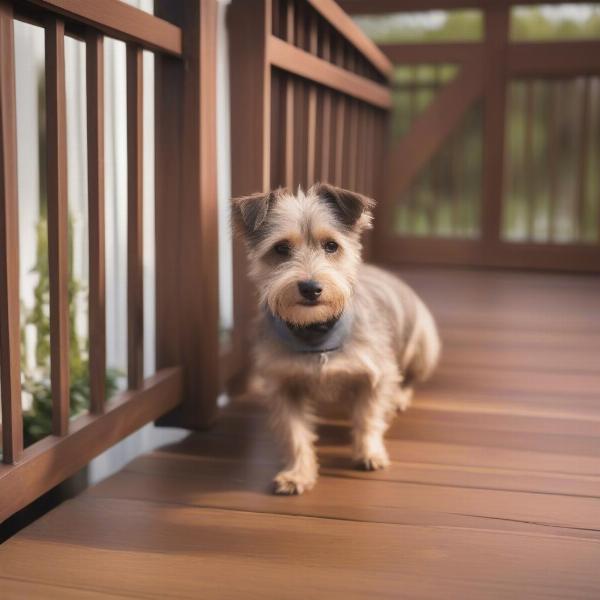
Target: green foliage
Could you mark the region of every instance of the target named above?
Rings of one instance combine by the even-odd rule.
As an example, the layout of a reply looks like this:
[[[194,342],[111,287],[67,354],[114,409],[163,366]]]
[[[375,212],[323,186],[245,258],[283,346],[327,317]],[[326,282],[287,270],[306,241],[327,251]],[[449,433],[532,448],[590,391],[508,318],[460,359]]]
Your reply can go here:
[[[360,16],[354,17],[358,25],[377,43],[421,42],[426,43],[448,41],[477,41],[482,39],[484,22],[482,10],[453,10],[451,11],[433,11],[417,13],[400,13]],[[511,40],[532,40],[591,39],[600,37],[600,4],[582,3],[570,6],[567,10],[560,6],[532,6],[516,7],[511,10],[510,29]]]
[[[36,329],[35,368],[33,372],[24,371],[22,386],[24,392],[29,393],[32,397],[32,405],[23,415],[25,445],[28,445],[50,434],[52,430],[52,397],[50,379],[51,366],[50,361],[49,276],[47,227],[47,219],[43,211],[36,228],[37,238],[36,261],[32,270],[37,276],[37,281],[34,291],[34,303],[31,309],[25,310],[22,331],[22,356],[24,365],[24,337],[25,326],[32,326]],[[78,295],[83,292],[83,286],[71,276],[73,271],[70,263],[68,288],[70,341],[69,346],[70,390],[70,412],[73,417],[88,409],[90,396],[88,354],[87,341],[82,341],[77,334],[76,326],[76,300]],[[117,390],[118,371],[108,370],[106,380],[106,390],[109,397]],[[69,226],[69,247],[72,248],[72,225],[70,221]]]
[[[511,39],[520,41],[527,40],[548,40],[591,39],[600,37],[600,5],[584,4],[578,5],[588,9],[589,13],[585,18],[576,19],[565,16],[559,19],[557,7],[547,7],[543,10],[538,6],[516,7],[511,14]],[[549,17],[554,12],[555,17]],[[576,6],[571,8],[576,10]]]
[[[482,39],[483,33],[483,17],[481,11],[473,10],[455,10],[445,12],[435,11],[436,15],[431,19],[427,13],[400,13],[372,16],[363,16],[355,17],[357,24],[377,43],[430,42],[453,41],[477,41]]]

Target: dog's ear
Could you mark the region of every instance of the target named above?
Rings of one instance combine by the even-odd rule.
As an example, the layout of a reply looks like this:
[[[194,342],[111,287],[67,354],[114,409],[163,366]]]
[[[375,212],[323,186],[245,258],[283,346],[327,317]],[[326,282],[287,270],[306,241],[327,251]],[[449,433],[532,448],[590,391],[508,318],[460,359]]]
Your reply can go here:
[[[249,239],[255,237],[265,222],[270,208],[273,206],[276,196],[275,192],[261,192],[246,196],[231,199],[232,219],[235,229]]]
[[[361,194],[347,190],[325,183],[318,183],[313,188],[314,193],[323,201],[328,205],[342,224],[347,227],[360,230],[371,227],[372,214],[371,211],[375,204],[373,200]]]

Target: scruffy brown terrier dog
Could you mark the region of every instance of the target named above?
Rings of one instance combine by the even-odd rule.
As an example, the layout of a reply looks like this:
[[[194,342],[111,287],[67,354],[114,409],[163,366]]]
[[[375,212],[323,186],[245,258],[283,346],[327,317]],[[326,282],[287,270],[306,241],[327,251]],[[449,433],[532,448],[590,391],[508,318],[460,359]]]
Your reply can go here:
[[[257,336],[254,351],[254,367],[271,405],[274,428],[283,440],[287,453],[287,465],[273,480],[277,494],[300,494],[314,486],[319,471],[315,451],[314,411],[318,402],[340,400],[351,408],[353,420],[354,457],[359,467],[369,470],[383,469],[389,462],[383,438],[393,416],[409,406],[414,382],[428,378],[437,363],[440,351],[439,337],[431,314],[412,289],[390,274],[373,266],[364,265],[361,258],[361,232],[371,225],[373,201],[361,195],[326,184],[317,184],[304,193],[300,189],[296,195],[282,189],[233,200],[233,223],[245,240],[249,257],[250,277],[257,287],[260,305]]]

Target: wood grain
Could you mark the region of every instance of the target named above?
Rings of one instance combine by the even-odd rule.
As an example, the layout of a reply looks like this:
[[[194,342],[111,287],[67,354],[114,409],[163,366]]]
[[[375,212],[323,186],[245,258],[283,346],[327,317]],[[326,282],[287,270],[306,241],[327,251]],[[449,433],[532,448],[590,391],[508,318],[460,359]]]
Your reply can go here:
[[[216,402],[220,389],[219,307],[217,186],[216,121],[216,56],[217,0],[203,0],[199,3],[169,0],[155,3],[156,13],[181,26],[186,32],[184,43],[185,61],[181,62],[166,56],[156,57],[155,108],[155,185],[157,341],[157,368],[182,366],[184,374],[183,402],[179,409],[161,420],[161,424],[206,429],[216,416]]]
[[[334,0],[307,0],[310,5],[317,11],[343,36],[359,51],[362,56],[368,59],[375,68],[386,78],[390,77],[393,67],[391,63],[378,47],[360,28]]]
[[[45,39],[46,87],[47,175],[48,245],[50,304],[51,383],[52,387],[52,422],[54,435],[67,435],[69,428],[70,406],[69,343],[68,238],[67,160],[64,31],[64,22],[53,17],[48,17],[46,23]]]
[[[227,511],[104,498],[97,500],[80,498],[65,505],[12,541],[0,547],[0,577],[20,578],[47,585],[68,581],[69,586],[107,593],[197,598],[200,590],[204,598],[241,597],[280,598],[283,587],[288,598],[325,597],[395,597],[399,588],[412,597],[481,598],[513,598],[523,593],[529,598],[546,598],[548,585],[562,597],[569,597],[576,588],[589,590],[591,598],[600,592],[594,566],[600,558],[600,546],[591,540],[492,530],[461,529],[459,536],[454,528],[404,525]],[[545,560],[539,560],[542,547]]]
[[[92,27],[110,36],[124,41],[142,45],[146,48],[178,56],[182,54],[182,30],[168,22],[118,0],[103,0],[99,2],[91,0],[31,0],[34,4],[46,10]]]
[[[144,362],[143,349],[144,345],[143,276],[143,133],[143,54],[141,48],[130,44],[127,48],[127,156],[128,160],[127,247],[127,337],[128,359],[128,385],[130,390],[139,388],[143,379]]]
[[[89,237],[89,344],[90,410],[94,413],[101,413],[106,399],[106,326],[105,251],[105,205],[104,166],[104,53],[103,36],[95,32],[90,32],[86,41],[86,89],[87,111],[88,205]]]
[[[156,419],[179,404],[182,396],[182,374],[180,369],[166,369],[145,380],[141,389],[135,392],[124,392],[116,395],[107,402],[104,415],[83,415],[72,421],[70,435],[61,437],[49,436],[30,446],[24,451],[21,461],[15,466],[0,466],[0,523],[53,487],[82,468],[92,459],[147,423]]]
[[[0,5],[0,324],[0,387],[2,414],[2,458],[5,463],[14,463],[20,459],[23,447],[21,397],[20,336],[19,259],[19,244],[16,112],[13,19],[12,6],[1,0]]]
[[[390,108],[392,103],[389,89],[385,86],[331,64],[274,36],[270,36],[268,46],[268,59],[271,64],[286,71],[326,86],[381,108]]]
[[[270,494],[270,481],[280,467],[280,454],[268,424],[268,412],[259,398],[241,397],[228,407],[210,432],[194,434],[134,460],[120,472],[56,509],[0,546],[0,585],[9,597],[57,598],[57,588],[64,585],[64,598],[103,595],[146,597],[221,598],[225,597],[296,598],[316,597],[381,598],[441,598],[548,598],[549,589],[559,597],[596,598],[600,593],[597,565],[600,558],[600,406],[597,393],[600,368],[585,357],[600,345],[599,280],[590,277],[495,271],[407,269],[402,274],[432,308],[442,332],[444,351],[440,368],[430,383],[418,387],[413,406],[395,420],[385,440],[393,464],[386,470],[369,474],[352,468],[349,422],[345,411],[327,407],[318,417],[320,477],[315,489],[301,497],[281,498]],[[520,360],[498,364],[498,355],[508,356],[514,352]],[[113,423],[95,431],[96,439],[112,430]],[[566,366],[561,371],[554,359],[562,354]],[[578,358],[585,364],[584,370],[573,369]]]

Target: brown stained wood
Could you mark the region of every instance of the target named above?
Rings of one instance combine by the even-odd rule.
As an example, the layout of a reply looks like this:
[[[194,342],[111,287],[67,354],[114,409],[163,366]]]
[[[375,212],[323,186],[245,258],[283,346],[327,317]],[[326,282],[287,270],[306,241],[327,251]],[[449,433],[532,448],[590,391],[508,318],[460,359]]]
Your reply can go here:
[[[543,598],[548,585],[564,598],[583,586],[595,595],[599,587],[592,566],[598,559],[598,546],[588,540],[532,534],[517,535],[502,531],[466,530],[458,537],[453,529],[379,523],[368,524],[337,520],[279,516],[141,503],[133,500],[82,498],[53,512],[45,527],[40,524],[27,530],[27,535],[2,547],[1,576],[51,585],[58,582],[62,571],[75,562],[78,568],[70,570],[68,586],[105,592],[196,598],[201,589],[203,598],[222,598],[225,589],[232,596],[279,598],[284,587],[288,598],[343,596],[349,598],[394,597],[400,587],[413,597],[513,597],[523,594],[530,598]],[[109,517],[115,525],[114,532],[99,525]],[[88,548],[90,535],[98,540],[96,548]],[[545,562],[539,562],[540,548],[544,549]],[[98,565],[110,564],[100,575]],[[34,558],[30,567],[27,558]]]
[[[489,518],[506,521],[493,529],[524,533],[546,534],[551,527],[559,528],[555,535],[578,535],[577,528],[585,528],[594,518],[600,518],[600,502],[593,498],[594,490],[600,483],[599,478],[584,479],[536,475],[529,487],[535,487],[536,493],[518,490],[528,487],[526,480],[533,473],[501,472],[486,469],[444,468],[439,466],[395,463],[386,474],[365,475],[352,470],[349,457],[330,454],[331,448],[325,446],[321,452],[324,456],[319,487],[312,495],[287,504],[267,493],[277,462],[260,462],[249,468],[245,461],[183,460],[176,457],[149,457],[135,462],[112,479],[97,486],[89,495],[99,498],[116,498],[168,504],[174,496],[189,499],[184,503],[189,506],[222,508],[229,510],[346,520],[434,527],[460,527],[466,529],[489,529]],[[565,489],[592,492],[592,497],[560,495]],[[225,479],[235,480],[236,484],[222,491],[218,489]],[[590,532],[585,536],[600,541],[600,532]],[[360,503],[355,499],[369,495],[369,503]],[[423,485],[430,485],[427,495],[423,493]],[[546,526],[534,525],[536,519]],[[541,488],[552,491],[540,494]]]
[[[381,51],[377,46],[344,11],[339,6],[334,0],[307,0],[307,2],[329,22],[333,28],[334,28],[360,52],[360,54],[370,62],[380,74],[387,78],[391,76],[393,66],[389,60]]]
[[[139,388],[143,379],[144,360],[143,355],[144,322],[143,313],[143,53],[139,46],[127,45],[127,146],[128,168],[127,277],[127,317],[128,385],[130,390]]]
[[[179,56],[182,52],[182,30],[168,22],[118,0],[104,0],[100,2],[92,0],[31,0],[32,3],[47,11],[61,15],[71,20],[88,25],[112,37],[128,42],[139,44],[149,49]]]
[[[495,7],[485,11],[485,50],[483,54],[486,66],[483,76],[484,92],[484,108],[483,131],[484,138],[483,153],[481,233],[486,252],[493,256],[500,234],[502,205],[504,200],[504,188],[503,183],[506,103],[507,85],[507,60],[506,56],[509,32],[509,9],[505,7]]]
[[[343,176],[344,156],[345,140],[346,134],[345,130],[346,116],[346,109],[347,101],[343,94],[338,93],[334,111],[335,132],[334,145],[334,160],[333,183],[339,186],[343,186]],[[333,60],[338,65],[343,64],[344,54],[343,46],[338,43]]]
[[[90,409],[93,414],[102,413],[106,394],[106,325],[105,250],[105,197],[104,174],[104,61],[103,36],[95,32],[90,32],[86,41],[86,81],[87,117],[88,199],[89,242],[89,345]]]
[[[323,91],[323,100],[321,110],[321,141],[318,150],[320,154],[320,179],[326,182],[330,180],[331,166],[331,142],[332,120],[332,108],[333,100],[331,91],[325,88]],[[331,60],[331,44],[330,33],[328,29],[322,33],[323,37],[323,42],[322,59],[328,62]]]
[[[360,116],[359,112],[360,108],[358,101],[352,101],[349,108],[349,120],[348,151],[346,162],[347,173],[346,178],[346,184],[349,189],[353,190],[357,189],[358,160],[359,146],[359,124]]]
[[[507,242],[496,248],[494,254],[488,255],[482,254],[481,247],[477,240],[448,239],[431,237],[415,238],[390,237],[377,240],[378,254],[387,264],[394,265],[408,264],[431,265],[438,264],[442,265],[516,268],[557,271],[600,273],[600,248],[592,245],[580,244],[559,245],[548,243]]]
[[[119,393],[106,402],[104,415],[83,415],[73,421],[69,435],[61,437],[49,436],[25,449],[21,460],[16,466],[0,466],[0,523],[18,510],[29,504],[50,489],[85,466],[92,459],[147,423],[154,420],[176,406],[181,401],[182,385],[182,369],[166,369],[145,380],[140,391]]]
[[[12,5],[0,0],[0,325],[0,402],[2,410],[2,420],[0,428],[2,432],[1,448],[3,461],[10,464],[19,461],[23,448],[21,398],[20,338],[19,253],[16,108],[15,87],[14,38]]]
[[[4,600],[21,600],[24,598],[43,598],[46,600],[122,600],[128,597],[115,594],[105,594],[100,592],[70,588],[67,588],[60,584],[55,585],[48,585],[28,582],[20,580],[16,580],[0,578],[0,587],[1,585]]]
[[[511,43],[507,48],[506,67],[511,76],[538,76],[555,77],[600,74],[600,41],[584,41],[526,42]]]
[[[555,237],[555,218],[557,201],[558,185],[558,163],[559,111],[560,96],[557,87],[559,84],[555,82],[551,82],[549,92],[550,96],[548,114],[546,125],[548,132],[548,146],[547,153],[548,161],[549,187],[548,214],[548,222],[549,226],[548,237],[548,242],[553,242]]]
[[[340,67],[331,64],[274,36],[270,36],[268,46],[268,57],[271,64],[286,71],[320,84],[366,102],[375,106],[386,109],[391,107],[391,95],[387,87],[355,74]]]
[[[42,598],[54,598],[54,586],[63,585],[68,599],[70,591],[136,596],[204,598],[241,597],[280,598],[284,586],[288,597],[397,598],[399,588],[407,597],[452,598],[547,598],[549,586],[558,597],[596,597],[600,589],[596,566],[600,557],[600,450],[600,410],[597,399],[600,371],[557,371],[558,356],[566,363],[593,353],[600,342],[600,317],[596,308],[600,285],[596,278],[500,271],[404,269],[403,276],[427,302],[439,323],[445,347],[439,370],[430,382],[418,387],[412,408],[395,419],[386,439],[392,463],[387,470],[371,473],[353,469],[348,416],[328,409],[320,418],[318,451],[321,475],[315,489],[300,497],[280,498],[270,494],[270,481],[280,467],[280,452],[269,428],[267,410],[256,398],[240,398],[228,407],[211,432],[197,433],[136,459],[117,474],[56,509],[0,546],[0,583],[17,581],[27,588],[2,587],[16,593],[31,589]],[[527,356],[510,366],[498,364],[498,354]]]
[[[285,119],[284,136],[285,140],[284,145],[284,178],[285,186],[290,189],[294,189],[294,136],[295,114],[294,108],[295,88],[295,83],[292,76],[288,74],[285,79],[284,85],[285,101],[284,109]]]
[[[523,169],[526,174],[525,181],[525,188],[526,192],[525,197],[527,209],[527,225],[528,241],[533,241],[534,237],[535,214],[536,210],[534,180],[533,147],[534,106],[534,84],[531,80],[524,82],[524,107],[523,112],[525,116],[525,125],[523,129],[523,133],[524,137],[523,142]]]
[[[47,157],[48,233],[48,246],[50,293],[50,334],[51,358],[52,414],[53,434],[60,436],[67,435],[69,428],[70,403],[69,358],[68,236],[67,161],[64,34],[64,23],[53,17],[47,17],[45,32]]]
[[[309,139],[308,120],[308,96],[309,82],[295,77],[291,77],[293,93],[293,134],[289,157],[286,153],[286,161],[290,163],[292,176],[290,189],[295,190],[301,185],[305,190],[307,185],[306,179],[308,158],[308,143]],[[304,11],[302,9],[302,4],[295,4],[295,11],[288,14],[293,21],[295,32],[293,42],[296,47],[305,50],[307,35]]]
[[[427,108],[414,119],[407,134],[391,145],[386,159],[388,172],[386,177],[384,218],[390,218],[396,199],[406,191],[414,179],[452,133],[469,109],[482,93],[482,84],[479,63],[474,63],[464,66],[454,80],[447,84]]]
[[[306,167],[306,185],[309,186],[315,183],[316,151],[316,142],[317,134],[316,130],[317,112],[317,87],[313,84],[309,84],[308,94],[307,121],[307,144]],[[308,49],[311,54],[316,55],[318,48],[318,24],[315,18],[310,19],[308,34]]]
[[[284,109],[285,116],[284,145],[284,179],[286,187],[290,189],[294,189],[294,159],[295,151],[294,147],[295,105],[296,84],[291,74],[287,73],[284,82],[285,108]],[[285,15],[285,28],[286,32],[285,37],[287,43],[292,45],[295,44],[296,27],[295,26],[295,4],[294,0],[286,0]],[[267,61],[270,53],[269,45],[267,45]]]
[[[39,524],[27,530],[27,534],[2,547],[0,576],[48,585],[59,583],[61,573],[75,562],[78,568],[69,571],[68,586],[105,592],[196,598],[200,589],[204,598],[220,598],[226,589],[233,596],[279,598],[281,588],[288,587],[287,598],[343,596],[348,598],[393,597],[400,588],[413,597],[512,598],[523,594],[530,598],[543,598],[549,585],[560,597],[568,597],[581,586],[596,596],[598,584],[593,567],[599,556],[596,543],[584,539],[546,536],[542,533],[517,533],[466,529],[459,535],[451,528],[356,522],[344,520],[280,516],[166,505],[145,504],[134,500],[81,498],[53,512],[45,525]],[[100,524],[109,517],[115,525],[114,530],[108,530]],[[90,536],[97,538],[97,547],[88,548]],[[111,565],[99,575],[98,565]],[[545,561],[539,560],[542,547]]]
[[[272,70],[267,59],[267,44],[272,26],[271,0],[234,0],[228,10],[227,17],[228,21],[231,75],[231,136],[232,192],[233,197],[271,189],[271,113],[272,105],[271,74]],[[246,252],[240,239],[234,241],[234,276],[234,320],[233,343],[237,375],[241,377],[249,360],[247,352],[254,304],[253,291],[247,277]],[[286,185],[285,159],[286,153],[282,151],[283,180],[273,182],[280,185]],[[280,86],[285,96],[285,84],[282,80]],[[282,134],[282,146],[289,139]],[[285,113],[280,119],[288,118]],[[252,30],[252,37],[246,34]]]
[[[217,236],[216,75],[216,52],[217,4],[215,0],[196,2],[162,0],[154,3],[156,14],[178,24],[184,31],[184,62],[165,57],[156,57],[155,108],[155,174],[157,368],[181,367],[183,372],[183,394],[181,406],[161,420],[160,424],[196,429],[209,427],[215,419],[217,397],[220,391],[219,299]],[[255,163],[240,167],[240,172],[253,167]],[[239,365],[231,363],[230,367],[233,371]]]
[[[576,189],[576,211],[573,218],[576,239],[581,242],[583,237],[585,224],[586,210],[586,203],[588,183],[588,164],[590,156],[590,104],[591,100],[590,93],[590,78],[586,77],[583,83],[579,129],[579,141],[578,162],[576,180],[577,184]]]

